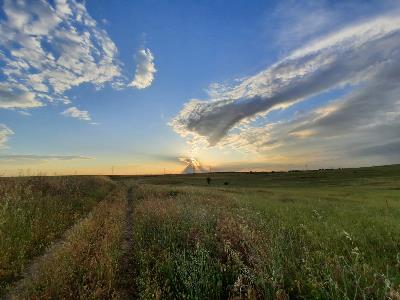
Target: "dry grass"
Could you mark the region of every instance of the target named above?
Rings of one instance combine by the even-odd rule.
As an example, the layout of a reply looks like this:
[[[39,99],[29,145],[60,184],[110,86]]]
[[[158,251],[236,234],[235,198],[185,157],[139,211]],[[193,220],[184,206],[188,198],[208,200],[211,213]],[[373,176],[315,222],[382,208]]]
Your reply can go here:
[[[119,264],[122,253],[120,248],[125,228],[127,203],[124,190],[118,189],[93,209],[89,216],[73,227],[66,237],[65,241],[39,260],[35,265],[30,275],[20,283],[16,291],[12,294],[11,299],[114,299],[120,297],[118,288]]]
[[[6,291],[12,282],[19,279],[21,274],[32,258],[42,254],[49,245],[61,237],[65,230],[72,226],[75,222],[87,214],[110,190],[115,184],[105,177],[35,177],[31,178],[0,178],[0,296]]]

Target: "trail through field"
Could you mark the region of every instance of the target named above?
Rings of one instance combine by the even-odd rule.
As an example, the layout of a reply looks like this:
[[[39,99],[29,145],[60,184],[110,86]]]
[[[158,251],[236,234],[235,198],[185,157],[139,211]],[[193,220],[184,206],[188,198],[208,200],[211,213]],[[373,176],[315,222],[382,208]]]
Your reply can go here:
[[[251,174],[213,174],[211,184],[207,183],[207,175],[143,177],[114,177],[107,179],[90,180],[90,184],[79,182],[88,178],[69,178],[81,191],[70,192],[71,185],[52,179],[54,187],[40,186],[37,181],[29,185],[39,191],[35,197],[12,207],[7,212],[20,211],[33,202],[26,210],[31,218],[40,219],[39,229],[49,227],[49,232],[59,233],[49,240],[42,234],[46,246],[53,245],[44,256],[26,255],[26,263],[17,266],[31,264],[26,270],[24,279],[14,284],[7,299],[257,299],[319,298],[324,299],[400,299],[400,239],[399,166],[392,167],[349,170]],[[9,248],[18,253],[28,245],[38,245],[37,240],[28,236],[25,243],[6,244],[12,246],[0,247],[0,254]],[[21,222],[20,228],[37,233],[47,232],[30,226],[35,222]],[[23,235],[12,233],[12,219],[8,217],[7,233],[16,239]],[[19,187],[16,199],[25,199],[24,189]],[[54,202],[62,185],[63,197]],[[3,261],[14,261],[3,255]],[[75,208],[79,215],[72,217]],[[7,191],[14,189],[11,182]],[[106,186],[99,194],[100,185]],[[42,213],[35,211],[48,208]],[[68,216],[68,222],[61,223]],[[55,242],[63,234],[63,239]],[[59,222],[63,227],[56,228]],[[37,200],[44,195],[43,201]]]
[[[100,299],[121,298],[119,275],[121,269],[119,264],[122,260],[123,254],[120,247],[125,242],[124,238],[126,227],[126,215],[129,210],[126,197],[126,189],[118,187],[95,207],[88,216],[73,226],[57,244],[50,248],[46,254],[34,260],[23,279],[17,283],[15,288],[5,299],[84,299],[91,298]]]
[[[87,219],[90,214],[90,211],[88,215],[81,218],[72,226],[66,230],[58,240],[53,241],[50,247],[41,255],[33,258],[28,266],[25,267],[23,272],[22,272],[18,281],[14,282],[13,287],[7,295],[3,295],[0,299],[14,299],[13,293],[22,289],[22,285],[23,286],[27,279],[33,277],[38,271],[41,265],[54,253],[60,250],[64,245],[66,238],[71,235],[74,230],[82,223]],[[103,198],[106,199],[113,194],[114,190],[112,190]]]
[[[36,273],[37,273],[39,268],[43,263],[43,262],[47,260],[49,256],[51,256],[53,252],[56,252],[63,247],[64,241],[66,236],[68,236],[75,226],[81,222],[79,222],[65,232],[62,238],[52,244],[52,246],[42,255],[33,259],[30,265],[26,268],[22,274],[22,279],[16,282],[13,288],[10,293],[1,299],[8,300],[15,299],[14,293],[22,289],[24,284],[28,278],[32,277]]]
[[[23,277],[23,273],[28,272],[35,259],[41,256],[65,236],[67,231],[88,214],[117,185],[108,178],[88,176],[89,177],[46,177],[0,178],[0,298],[4,297],[14,285]]]
[[[133,250],[133,204],[135,200],[135,196],[136,186],[130,186],[127,192],[127,199],[126,222],[126,226],[124,234],[124,238],[122,244],[122,254],[120,275],[121,293],[121,299],[130,299],[135,298],[135,285],[134,280],[135,276],[134,271],[135,270],[132,252]]]

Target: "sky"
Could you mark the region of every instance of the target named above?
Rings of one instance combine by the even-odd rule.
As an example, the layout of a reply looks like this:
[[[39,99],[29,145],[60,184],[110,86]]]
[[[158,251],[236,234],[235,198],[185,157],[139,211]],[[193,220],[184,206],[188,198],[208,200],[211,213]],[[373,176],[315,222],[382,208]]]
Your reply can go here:
[[[51,0],[3,0],[0,6],[0,175],[72,174],[156,174],[183,172],[193,165],[199,166],[198,170],[227,171],[259,171],[351,167],[400,163],[400,2],[396,0],[358,0],[206,1]]]

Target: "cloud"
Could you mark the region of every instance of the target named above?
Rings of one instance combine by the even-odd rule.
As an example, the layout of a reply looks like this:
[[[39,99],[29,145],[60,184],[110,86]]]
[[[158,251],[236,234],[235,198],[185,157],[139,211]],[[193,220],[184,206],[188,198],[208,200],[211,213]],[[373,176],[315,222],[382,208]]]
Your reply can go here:
[[[5,125],[4,124],[0,124],[0,149],[4,148],[6,147],[5,143],[6,143],[9,137],[10,136],[14,134],[14,132]]]
[[[81,120],[90,121],[91,119],[91,118],[88,111],[83,110],[79,110],[77,107],[70,107],[61,113],[62,115],[74,118],[77,118]]]
[[[243,160],[245,161],[223,162],[212,167],[212,171],[223,172],[227,172],[238,171],[242,172],[251,171],[257,171],[286,170],[295,169],[299,166],[295,164],[281,163],[276,163],[266,162],[262,160],[255,161]]]
[[[395,0],[373,0],[366,2],[362,0],[347,1],[313,0],[305,0],[301,1],[291,0],[281,0],[276,4],[275,8],[268,17],[268,22],[274,24],[274,26],[269,26],[267,30],[273,37],[271,43],[278,45],[281,51],[285,52],[289,49],[301,45],[310,40],[334,30],[338,29],[349,21],[353,22],[362,20],[368,16],[382,14],[386,12],[399,10],[398,2]]]
[[[183,174],[196,173],[204,173],[208,171],[203,167],[203,166],[196,158],[192,157],[179,157],[178,160],[184,164],[187,165],[181,173]]]
[[[26,116],[30,116],[32,115],[28,112],[23,110],[19,110],[21,111],[18,111],[21,115]]]
[[[380,78],[360,89],[355,90],[349,94],[326,105],[319,107],[312,111],[285,122],[268,123],[264,125],[246,125],[227,135],[219,144],[252,153],[257,152],[268,158],[270,163],[280,164],[286,161],[292,164],[296,162],[299,167],[311,162],[314,166],[325,167],[332,166],[332,163],[353,166],[372,163],[381,164],[398,162],[400,150],[398,139],[398,132],[400,132],[400,88],[397,84],[400,76],[389,71],[386,73],[382,73]]]
[[[151,49],[139,49],[137,56],[137,64],[134,78],[130,85],[134,87],[139,89],[143,89],[149,87],[154,79],[154,73],[157,71],[155,67],[154,61],[154,57],[150,50]]]
[[[225,146],[246,151],[254,151],[270,155],[280,154],[280,160],[283,156],[301,160],[310,159],[312,155],[318,155],[315,160],[323,160],[354,155],[349,148],[361,148],[371,142],[386,144],[395,132],[399,132],[400,90],[398,83],[400,79],[400,17],[393,15],[384,16],[352,25],[318,39],[293,52],[267,69],[230,87],[214,84],[210,100],[191,100],[169,123],[178,134],[189,139],[192,143]],[[270,123],[264,117],[273,110],[286,109],[319,94],[329,92],[344,87],[351,91],[346,96],[307,114],[299,116],[290,121]],[[385,130],[385,135],[379,134],[378,129]]]
[[[374,145],[362,148],[355,151],[356,156],[357,155],[368,156],[384,156],[394,158],[398,161],[400,161],[400,139],[395,141],[384,144]]]
[[[399,110],[400,102],[397,96],[400,88],[391,91],[393,98],[387,98],[383,104],[376,100],[379,93],[372,93],[367,97],[363,97],[364,93],[353,93],[343,99],[337,100],[330,104],[320,107],[315,110],[286,122],[269,123],[261,126],[244,126],[233,133],[227,135],[219,144],[226,146],[231,146],[237,149],[242,149],[246,151],[268,153],[274,152],[283,153],[305,150],[309,152],[313,149],[329,154],[337,150],[341,153],[347,152],[350,147],[374,143],[384,144],[388,141],[397,137],[397,133],[400,129],[400,115]],[[388,97],[389,91],[385,90],[384,94]]]
[[[46,1],[20,1],[5,0],[3,6],[5,18],[0,23],[0,59],[3,82],[0,88],[0,108],[26,108],[42,106],[47,102],[57,102],[68,103],[69,99],[65,96],[64,92],[84,83],[90,83],[98,87],[113,81],[121,76],[120,64],[117,58],[117,48],[106,32],[98,27],[96,22],[88,13],[84,5],[74,0],[57,0],[53,3]]]
[[[74,160],[89,160],[94,158],[84,156],[68,155],[15,155],[9,154],[11,155],[0,155],[0,160],[5,161],[39,161],[60,160],[65,161]]]
[[[14,108],[26,109],[28,108],[39,107],[43,105],[41,102],[35,99],[35,94],[27,90],[23,87],[19,88],[14,85],[5,83],[0,83],[0,108],[7,108],[5,109]]]
[[[339,12],[340,9],[328,4],[325,0],[319,1],[305,0],[300,2],[293,0],[281,0],[277,5],[271,16],[269,16],[268,21],[273,22],[275,26],[269,29],[274,37],[273,42],[284,48],[302,44],[304,41],[323,33],[329,28],[335,27],[338,23],[343,22],[344,15]]]

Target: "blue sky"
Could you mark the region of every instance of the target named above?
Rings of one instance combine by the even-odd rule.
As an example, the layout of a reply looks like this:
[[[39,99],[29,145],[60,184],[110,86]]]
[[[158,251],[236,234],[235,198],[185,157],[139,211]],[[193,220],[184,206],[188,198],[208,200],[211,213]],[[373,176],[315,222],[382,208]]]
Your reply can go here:
[[[351,166],[393,163],[399,162],[399,100],[397,96],[397,66],[400,25],[398,1],[93,1],[58,0],[52,1],[1,1],[0,60],[2,67],[0,91],[0,169],[9,174],[25,171],[52,173],[109,173],[112,165],[118,173],[145,173],[178,172],[184,168],[188,158],[196,158],[203,165],[217,170],[280,169],[298,168],[307,164],[312,167]]]

